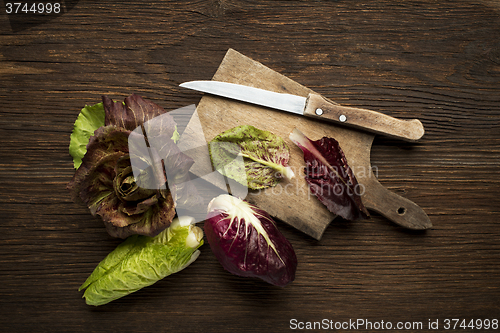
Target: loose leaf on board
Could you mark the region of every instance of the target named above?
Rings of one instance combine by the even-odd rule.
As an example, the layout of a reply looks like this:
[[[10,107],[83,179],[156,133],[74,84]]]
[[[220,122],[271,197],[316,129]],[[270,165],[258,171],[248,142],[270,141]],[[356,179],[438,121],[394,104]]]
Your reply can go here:
[[[235,127],[224,132],[215,137],[210,143],[210,154],[214,168],[220,172],[225,176],[235,180],[251,189],[260,189],[276,185],[282,177],[292,178],[294,175],[291,169],[287,164],[290,156],[289,149],[284,140],[278,136],[270,132],[258,129],[249,125],[244,125]],[[235,162],[235,156],[243,156],[245,170],[241,170],[241,164]]]
[[[306,165],[305,170],[305,179],[309,185],[310,190],[327,208],[331,212],[348,220],[353,220],[366,218],[370,215],[362,202],[360,194],[362,192],[362,188],[358,183],[338,142],[332,138],[324,137],[316,141],[311,140],[298,130],[294,129],[289,137],[303,152]]]

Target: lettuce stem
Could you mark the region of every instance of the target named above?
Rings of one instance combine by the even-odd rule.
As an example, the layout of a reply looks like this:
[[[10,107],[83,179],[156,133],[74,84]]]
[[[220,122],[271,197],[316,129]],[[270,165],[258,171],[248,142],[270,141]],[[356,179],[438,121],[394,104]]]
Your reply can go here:
[[[271,168],[279,172],[285,177],[290,180],[294,177],[294,174],[292,170],[289,166],[285,167],[283,165],[271,162],[261,159],[256,158],[250,155],[245,154],[240,152],[238,155],[243,157],[248,158],[258,163],[262,164]]]

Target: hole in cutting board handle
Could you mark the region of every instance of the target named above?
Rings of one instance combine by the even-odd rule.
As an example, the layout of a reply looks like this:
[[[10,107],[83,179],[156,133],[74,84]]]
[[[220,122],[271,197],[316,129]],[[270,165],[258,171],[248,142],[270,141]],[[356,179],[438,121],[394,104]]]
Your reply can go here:
[[[397,213],[400,215],[404,215],[406,212],[406,208],[404,207],[400,207],[399,209],[398,207]]]

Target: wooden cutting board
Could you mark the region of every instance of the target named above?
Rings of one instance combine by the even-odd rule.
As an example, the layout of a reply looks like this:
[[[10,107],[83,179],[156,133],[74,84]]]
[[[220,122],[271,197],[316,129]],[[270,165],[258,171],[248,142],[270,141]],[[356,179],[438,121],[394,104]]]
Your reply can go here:
[[[258,191],[252,191],[247,195],[246,200],[267,211],[270,215],[291,225],[316,239],[320,239],[326,227],[337,216],[330,212],[309,191],[303,172],[304,161],[302,151],[287,138],[295,126],[312,140],[317,140],[325,136],[335,138],[339,143],[358,181],[364,188],[362,199],[367,208],[378,212],[394,222],[411,229],[425,229],[431,227],[431,222],[423,210],[414,203],[389,191],[379,183],[372,171],[370,161],[370,150],[374,138],[374,134],[340,126],[326,122],[210,95],[204,95],[196,109],[207,143],[222,132],[239,125],[251,125],[271,132],[285,139],[290,149],[291,155],[289,163],[296,176],[291,180],[283,179],[278,186]],[[307,96],[312,90],[231,49],[227,53],[214,76],[213,80],[246,85],[278,92]]]

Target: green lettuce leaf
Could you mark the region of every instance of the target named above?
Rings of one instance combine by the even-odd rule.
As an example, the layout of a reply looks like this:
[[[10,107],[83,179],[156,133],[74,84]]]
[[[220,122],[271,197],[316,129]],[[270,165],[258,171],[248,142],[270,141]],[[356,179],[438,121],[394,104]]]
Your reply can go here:
[[[203,232],[201,228],[195,226],[193,218],[185,216],[175,219],[169,227],[155,237],[151,237],[135,235],[128,238],[113,251],[98,265],[90,276],[78,290],[85,290],[83,297],[85,298],[87,304],[97,306],[105,304],[151,285],[160,280],[189,266],[200,254],[199,248],[203,243]]]
[[[86,146],[88,143],[90,138],[99,127],[104,126],[105,118],[105,113],[103,103],[99,103],[92,106],[87,105],[82,109],[75,122],[73,131],[70,137],[70,141],[69,152],[73,159],[75,169],[78,169],[82,162],[83,157],[87,151]]]
[[[276,185],[282,177],[292,178],[294,175],[290,167],[287,166],[290,155],[289,149],[284,140],[280,137],[268,131],[261,130],[251,125],[242,125],[228,130],[218,135],[211,141],[209,146],[211,159],[215,169],[225,176],[234,180],[241,184],[246,186],[251,189],[261,189]],[[243,157],[245,170],[241,170],[241,164],[237,163],[235,159],[238,155]]]

